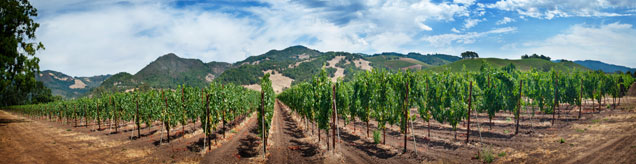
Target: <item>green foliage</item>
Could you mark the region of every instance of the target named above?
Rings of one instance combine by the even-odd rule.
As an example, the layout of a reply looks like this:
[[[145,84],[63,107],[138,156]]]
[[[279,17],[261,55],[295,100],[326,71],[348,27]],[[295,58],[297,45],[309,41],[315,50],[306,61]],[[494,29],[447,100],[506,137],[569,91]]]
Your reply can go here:
[[[262,109],[258,111],[259,113],[258,126],[259,124],[259,131],[261,130],[265,130],[265,137],[263,138],[267,138],[269,129],[271,126],[271,120],[273,116],[275,99],[275,94],[272,87],[272,83],[270,79],[269,78],[270,74],[268,72],[261,80],[262,97],[261,98],[263,104],[262,105]],[[260,135],[263,134],[262,131],[258,134]],[[263,120],[265,121],[263,125]],[[264,125],[265,127],[262,126]]]
[[[380,142],[382,138],[381,137],[381,133],[380,135],[381,131],[379,130],[374,130],[373,133],[373,139],[375,144],[381,143]]]
[[[550,61],[551,59],[550,57],[542,55],[533,54],[529,56],[526,54],[520,57],[523,59],[529,59],[533,58],[545,60]]]
[[[494,153],[490,147],[483,149],[480,152],[479,160],[480,158],[482,162],[487,163],[491,163],[493,162],[495,158]]]
[[[39,26],[33,19],[37,15],[37,9],[32,6],[27,0],[8,0],[0,3],[0,23],[2,27],[0,31],[0,53],[2,56],[0,59],[0,106],[46,102],[52,100],[51,91],[44,87],[42,83],[35,80],[35,76],[39,73],[39,58],[35,56],[36,51],[44,49],[42,42],[35,42],[36,36],[36,31]]]
[[[249,90],[240,86],[232,84],[226,85],[212,82],[208,87],[202,89],[183,85],[174,90],[155,90],[128,92],[122,92],[114,93],[106,92],[91,98],[83,98],[72,100],[65,100],[52,102],[44,104],[40,104],[15,106],[9,108],[23,113],[40,116],[46,116],[61,119],[78,119],[82,117],[88,120],[104,120],[108,119],[116,121],[134,121],[137,126],[143,123],[150,127],[154,121],[159,121],[163,123],[165,128],[168,129],[177,125],[184,125],[200,120],[204,128],[205,134],[210,135],[213,128],[222,120],[233,120],[240,116],[244,116],[252,112],[260,102],[257,92]],[[273,101],[270,106],[273,108]],[[209,107],[210,112],[206,112]]]
[[[466,51],[462,53],[461,52],[461,57],[464,59],[468,58],[471,59],[475,58],[479,58],[479,56],[476,52],[470,51]]]
[[[515,60],[492,58],[479,58],[481,59],[467,60],[459,60],[459,61],[444,65],[435,67],[428,69],[434,72],[442,72],[448,70],[452,72],[463,72],[464,66],[466,67],[465,70],[477,72],[481,66],[487,63],[494,68],[498,68],[514,64],[518,70],[523,71],[528,71],[533,69],[537,69],[539,71],[546,72],[554,69],[561,72],[577,70],[590,70],[587,68],[582,66],[575,63],[569,62],[565,62],[555,63],[547,60],[537,59],[529,59]]]

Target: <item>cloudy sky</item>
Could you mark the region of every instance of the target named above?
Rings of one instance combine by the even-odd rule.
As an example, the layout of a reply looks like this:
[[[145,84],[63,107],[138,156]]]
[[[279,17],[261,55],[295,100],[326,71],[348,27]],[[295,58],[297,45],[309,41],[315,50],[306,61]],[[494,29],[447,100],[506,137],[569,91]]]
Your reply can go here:
[[[243,0],[216,0],[210,1],[188,0],[142,0],[128,1],[106,0],[31,0],[39,13],[37,20],[41,25],[37,32],[37,40],[45,44],[46,50],[39,52],[41,70],[49,69],[63,72],[72,76],[88,76],[121,72],[135,73],[159,56],[172,52],[182,57],[200,59],[205,62],[213,61],[236,62],[250,56],[262,54],[272,49],[282,49],[295,45],[302,45],[322,51],[341,51],[366,53],[397,52],[443,53],[455,55],[467,50],[477,51],[481,57],[518,59],[521,55],[535,53],[548,55],[556,59],[580,60],[592,59],[636,68],[636,0],[499,0],[478,1],[472,0]]]

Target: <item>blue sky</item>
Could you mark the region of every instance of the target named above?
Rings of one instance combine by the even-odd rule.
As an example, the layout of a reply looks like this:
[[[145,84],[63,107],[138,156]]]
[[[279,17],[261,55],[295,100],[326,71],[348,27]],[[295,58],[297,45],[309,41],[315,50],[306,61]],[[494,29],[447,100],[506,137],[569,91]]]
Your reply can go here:
[[[341,51],[367,53],[395,52],[444,53],[454,55],[469,50],[478,52],[481,57],[492,57],[517,59],[524,54],[543,54],[558,59],[579,60],[592,59],[636,68],[636,0],[538,0],[490,0],[486,1],[464,0],[305,0],[216,0],[212,1],[138,0],[133,1],[99,0],[34,0],[30,2],[39,10],[38,22],[42,25],[37,32],[38,40],[46,46],[46,50],[39,52],[41,69],[50,69],[63,72],[73,76],[88,76],[121,72],[135,73],[159,56],[172,52],[182,57],[200,59],[205,62],[213,61],[236,62],[250,56],[262,54],[272,49],[281,49],[298,44],[322,51]]]

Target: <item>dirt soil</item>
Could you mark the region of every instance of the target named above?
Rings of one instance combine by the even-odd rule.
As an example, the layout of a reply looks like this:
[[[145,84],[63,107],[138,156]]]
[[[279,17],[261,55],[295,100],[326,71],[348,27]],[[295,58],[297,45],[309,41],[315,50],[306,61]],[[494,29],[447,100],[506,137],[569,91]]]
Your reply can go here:
[[[267,150],[271,153],[268,157],[267,163],[277,164],[280,163],[292,163],[296,164],[309,163],[323,163],[323,158],[317,145],[309,141],[301,129],[299,129],[296,122],[291,117],[288,110],[283,110],[279,101],[275,105],[275,112],[272,121],[272,129],[273,127],[272,138],[273,142],[271,147]]]
[[[259,149],[257,149],[260,144],[260,139],[256,137],[257,133],[257,117],[250,117],[243,128],[235,129],[239,131],[234,136],[227,138],[230,140],[224,143],[219,147],[207,153],[201,163],[218,163],[222,164],[235,163],[250,163],[250,161],[254,160],[253,157],[257,157],[259,154]]]

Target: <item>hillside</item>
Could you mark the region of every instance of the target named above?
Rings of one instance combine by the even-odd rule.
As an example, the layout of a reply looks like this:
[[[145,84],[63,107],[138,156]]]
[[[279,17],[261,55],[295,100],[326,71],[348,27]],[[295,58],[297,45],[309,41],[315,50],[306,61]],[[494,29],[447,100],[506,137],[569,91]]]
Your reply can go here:
[[[136,88],[175,88],[179,85],[183,84],[191,86],[201,87],[205,86],[226,70],[232,66],[231,64],[222,62],[213,62],[205,63],[198,59],[193,59],[179,58],[176,54],[170,53],[158,58],[149,64],[134,75],[124,72],[119,73],[106,80],[102,85],[94,89],[93,93],[100,93],[106,91],[124,91]]]
[[[392,70],[403,69],[401,70],[408,69],[419,70],[437,66],[443,65],[454,62],[461,59],[460,57],[442,54],[432,54],[423,55],[419,53],[414,53],[412,52],[405,55],[403,54],[391,52],[389,53],[385,53],[371,55],[363,58],[369,60],[374,68],[383,68]]]
[[[461,71],[464,64],[468,70],[478,70],[484,60],[496,67],[501,67],[513,62],[519,70],[528,70],[532,68],[536,68],[541,71],[547,71],[553,68],[560,70],[570,70],[574,68],[582,70],[587,68],[575,63],[569,62],[554,63],[546,60],[534,59],[513,60],[490,58],[461,60],[460,57],[442,54],[430,54],[424,55],[417,53],[402,54],[393,52],[370,55],[345,52],[322,52],[299,45],[279,50],[271,50],[261,55],[253,56],[235,63],[213,62],[205,63],[197,59],[185,59],[171,53],[159,57],[135,74],[121,73],[115,75],[103,83],[100,87],[95,89],[95,93],[106,91],[125,91],[134,88],[176,88],[180,83],[198,87],[204,86],[210,81],[215,80],[225,83],[233,83],[257,90],[261,88],[258,84],[259,80],[266,72],[272,74],[271,78],[276,92],[280,92],[294,84],[310,80],[312,76],[325,69],[333,82],[340,78],[347,81],[355,71],[370,70],[374,68],[388,69],[393,71],[410,69],[415,70],[426,69],[436,71],[442,71],[446,69],[453,71]]]
[[[629,71],[633,72],[636,71],[636,68],[630,68],[628,67],[611,64],[605,63],[600,61],[590,60],[576,60],[578,61],[573,61],[573,62],[588,68],[592,70],[601,70],[604,72],[609,73],[613,73],[618,71],[625,72]]]
[[[567,71],[575,69],[580,70],[590,70],[576,63],[570,62],[562,62],[556,63],[546,60],[534,58],[513,60],[506,59],[492,58],[480,58],[478,59],[466,59],[460,60],[456,62],[441,66],[435,67],[430,68],[429,70],[434,71],[444,71],[448,69],[452,72],[462,71],[464,65],[468,71],[475,71],[480,69],[484,62],[488,63],[494,67],[501,67],[505,66],[509,64],[515,64],[516,68],[523,71],[527,71],[534,68],[540,71],[548,71],[553,68],[560,71]]]
[[[51,90],[53,95],[57,95],[61,96],[65,98],[74,98],[83,96],[93,88],[98,87],[105,80],[112,75],[101,75],[89,77],[72,77],[60,72],[49,70],[45,70],[36,75],[36,80],[43,82],[43,84]]]
[[[320,72],[324,67],[334,82],[339,77],[346,77],[354,71],[365,69],[370,70],[371,68],[368,61],[364,60],[360,54],[355,54],[344,52],[321,52],[301,46],[293,46],[282,50],[272,50],[262,55],[249,57],[246,60],[235,63],[233,68],[226,71],[219,76],[218,80],[223,82],[232,83],[243,85],[254,89],[258,89],[257,84],[260,78],[266,73],[272,73],[273,84],[282,83],[285,85],[274,86],[275,90],[279,91],[297,82],[309,80],[315,74]]]

